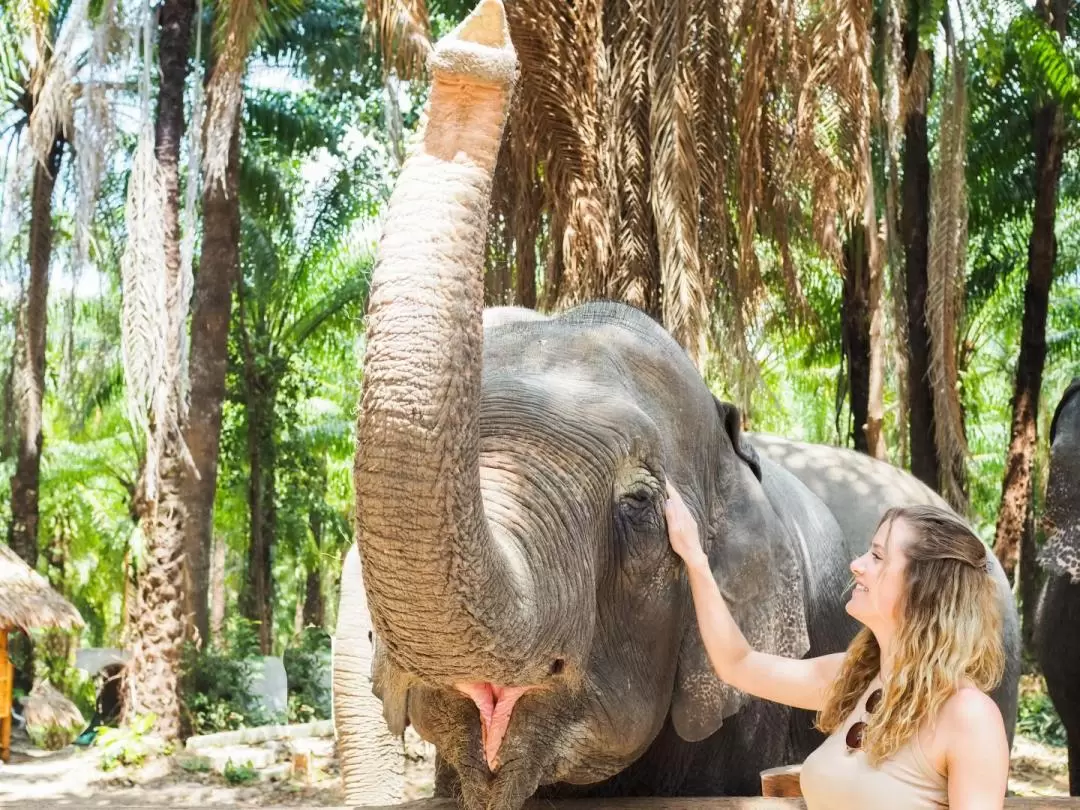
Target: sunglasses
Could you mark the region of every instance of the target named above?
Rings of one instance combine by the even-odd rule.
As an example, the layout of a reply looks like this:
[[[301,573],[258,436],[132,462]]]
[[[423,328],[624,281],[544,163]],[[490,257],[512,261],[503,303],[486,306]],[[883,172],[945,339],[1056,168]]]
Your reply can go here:
[[[846,735],[845,742],[849,753],[861,749],[866,725],[864,721],[860,720],[851,726]],[[865,706],[865,710],[866,714],[873,714],[880,704],[883,694],[883,690],[879,687],[868,696]]]

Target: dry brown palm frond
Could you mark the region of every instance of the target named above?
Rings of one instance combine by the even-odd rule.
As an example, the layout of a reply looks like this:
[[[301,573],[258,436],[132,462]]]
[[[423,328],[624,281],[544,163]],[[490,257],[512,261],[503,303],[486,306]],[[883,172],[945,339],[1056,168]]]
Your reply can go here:
[[[88,80],[83,87],[82,100],[73,133],[77,166],[76,172],[78,189],[75,217],[75,254],[74,267],[76,273],[89,262],[89,248],[92,220],[106,165],[112,152],[115,133],[115,122],[108,94],[103,84],[102,74],[109,56],[109,42],[113,38],[116,25],[116,0],[105,0],[94,29],[88,69]]]
[[[152,49],[154,19],[147,0],[143,0],[140,33],[142,64],[139,86],[140,104],[140,129],[128,184],[125,214],[127,237],[121,260],[121,347],[128,419],[146,435],[145,455],[140,486],[143,498],[152,503],[156,500],[157,473],[160,445],[160,430],[155,434],[154,425],[163,426],[167,414],[169,322],[166,276],[165,233],[165,188],[155,149],[155,130],[150,108]]]
[[[168,316],[165,277],[164,187],[155,153],[153,124],[147,119],[143,123],[129,181],[126,209],[127,240],[121,259],[122,303],[121,342],[129,418],[144,430],[148,438],[146,456],[147,499],[153,501],[155,492],[157,451],[150,432],[152,424],[160,422],[165,413],[165,402]]]
[[[31,91],[33,95],[33,106],[29,121],[30,143],[39,161],[44,165],[48,162],[54,143],[58,137],[72,139],[73,105],[75,95],[74,78],[81,50],[75,48],[76,39],[83,32],[89,9],[89,0],[74,0],[66,13],[54,46],[40,52],[31,76]]]
[[[615,8],[619,23],[613,38],[614,51],[611,84],[614,107],[609,126],[613,134],[614,164],[612,168],[613,200],[612,228],[614,242],[611,295],[659,318],[661,314],[659,295],[660,280],[653,215],[649,202],[650,164],[649,112],[650,107],[649,60],[651,29],[648,0],[621,0]]]
[[[701,187],[701,213],[699,240],[704,284],[710,295],[718,283],[723,285],[729,293],[738,296],[738,275],[732,242],[738,226],[732,221],[729,197],[735,140],[735,90],[730,23],[723,6],[708,0],[695,0],[693,11],[697,35],[695,68],[698,72],[695,131]]]
[[[649,79],[653,97],[649,121],[652,161],[650,184],[651,204],[656,227],[663,295],[662,306],[664,325],[697,363],[705,358],[703,341],[708,320],[708,304],[702,279],[698,239],[700,177],[698,168],[693,106],[695,73],[685,56],[689,42],[690,0],[654,0],[652,7],[655,25],[649,51]]]
[[[550,218],[551,240],[545,296],[556,295],[549,303],[564,306],[603,295],[607,286],[606,274],[610,244],[608,208],[599,155],[601,139],[598,102],[602,39],[602,1],[596,0],[569,5],[557,0],[532,3],[507,6],[508,22],[521,65],[519,85],[522,98],[514,124],[522,125],[526,148],[543,168]]]
[[[366,24],[369,28],[381,54],[384,74],[394,70],[402,78],[408,80],[425,76],[427,58],[432,48],[430,24],[425,0],[367,0],[365,8]]]
[[[941,464],[941,491],[951,505],[963,513],[967,508],[964,475],[964,465],[968,454],[959,389],[957,340],[963,315],[967,230],[967,204],[965,174],[966,135],[966,73],[964,59],[951,50],[942,104],[937,168],[932,177],[928,273],[927,318],[931,341],[930,373],[934,397],[935,441]]]
[[[251,47],[267,13],[264,0],[227,0],[215,27],[213,49],[215,56],[206,94],[207,101],[203,164],[206,184],[219,183],[223,185],[230,143],[242,102],[242,81]]]

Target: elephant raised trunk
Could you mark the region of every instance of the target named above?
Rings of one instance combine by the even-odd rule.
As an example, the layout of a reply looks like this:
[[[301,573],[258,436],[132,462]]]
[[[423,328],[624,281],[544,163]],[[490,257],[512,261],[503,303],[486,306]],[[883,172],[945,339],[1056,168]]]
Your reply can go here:
[[[477,681],[513,685],[528,677],[535,618],[521,596],[531,575],[507,543],[496,544],[484,513],[480,487],[478,418],[481,386],[483,263],[492,177],[516,75],[516,61],[500,0],[481,0],[474,12],[436,47],[430,58],[432,85],[424,138],[405,163],[390,200],[371,286],[355,471],[357,529],[373,623],[394,665],[431,683],[447,685]]]

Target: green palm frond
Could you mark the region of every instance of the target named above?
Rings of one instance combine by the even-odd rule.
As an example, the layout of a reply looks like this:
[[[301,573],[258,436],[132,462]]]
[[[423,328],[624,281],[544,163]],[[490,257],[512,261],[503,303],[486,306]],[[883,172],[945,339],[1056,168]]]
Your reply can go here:
[[[359,310],[365,304],[369,288],[371,272],[373,265],[369,257],[365,257],[350,267],[347,279],[315,302],[290,325],[286,333],[286,339],[291,345],[300,346],[330,321],[352,305]]]
[[[340,130],[333,121],[328,119],[323,108],[307,96],[297,96],[290,93],[267,90],[251,90],[246,95],[244,103],[244,129],[247,139],[262,139],[266,148],[282,153],[300,154],[313,152],[324,147],[335,153]]]
[[[293,219],[293,197],[285,179],[274,161],[256,150],[244,150],[241,160],[239,183],[239,191],[242,207],[246,216],[268,223],[274,223],[291,230]]]
[[[1058,34],[1033,13],[1026,13],[1017,17],[1010,27],[1010,32],[1026,69],[1042,90],[1055,100],[1074,118],[1080,119],[1080,71],[1075,53],[1067,51]]]

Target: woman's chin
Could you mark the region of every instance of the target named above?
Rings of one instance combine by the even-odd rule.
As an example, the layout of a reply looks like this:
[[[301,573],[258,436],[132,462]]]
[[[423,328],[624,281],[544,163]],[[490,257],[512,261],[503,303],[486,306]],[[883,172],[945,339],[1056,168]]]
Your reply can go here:
[[[858,603],[857,597],[853,594],[845,604],[845,609],[848,614],[854,618],[861,621],[862,619],[862,612]]]

